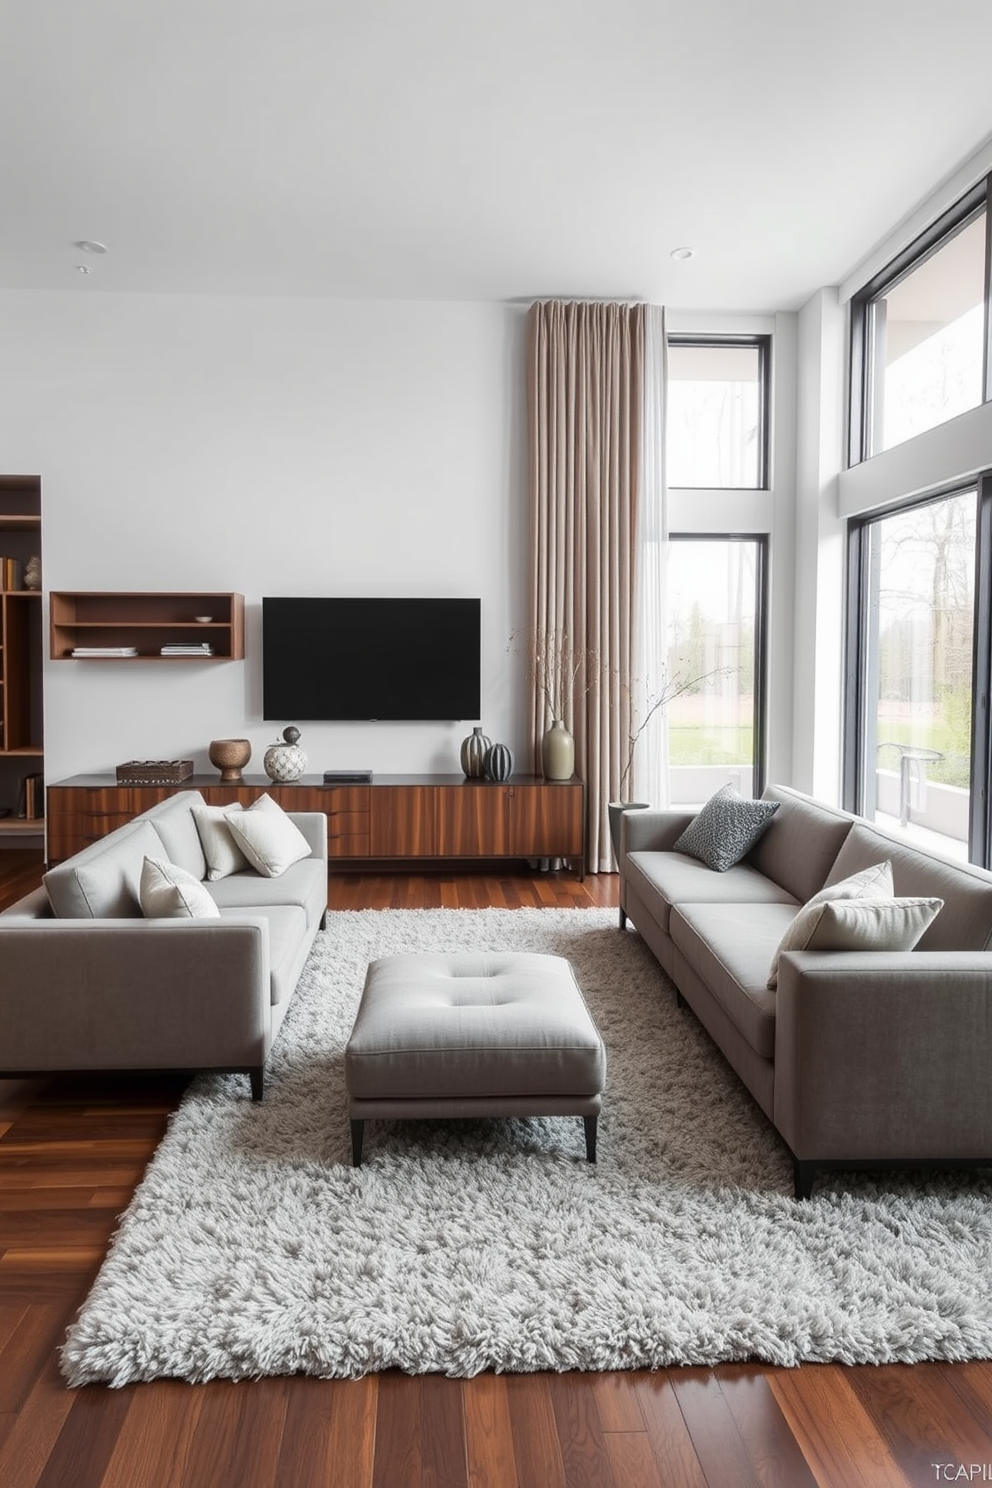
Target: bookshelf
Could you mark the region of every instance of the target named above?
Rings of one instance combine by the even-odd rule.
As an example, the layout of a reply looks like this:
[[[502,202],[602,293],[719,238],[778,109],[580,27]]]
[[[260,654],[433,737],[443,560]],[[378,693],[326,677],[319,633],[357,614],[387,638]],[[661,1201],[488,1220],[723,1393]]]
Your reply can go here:
[[[30,589],[24,584],[29,558],[41,559],[41,478],[28,475],[0,475],[0,812],[0,844],[40,845],[44,831],[42,666],[42,601],[40,584]]]

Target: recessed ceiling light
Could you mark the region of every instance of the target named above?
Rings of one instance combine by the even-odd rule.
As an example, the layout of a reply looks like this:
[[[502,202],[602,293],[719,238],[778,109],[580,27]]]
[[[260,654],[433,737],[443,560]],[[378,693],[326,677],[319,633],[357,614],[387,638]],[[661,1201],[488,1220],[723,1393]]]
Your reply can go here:
[[[672,250],[670,256],[674,261],[685,261],[694,257],[695,250],[688,246],[683,246]]]
[[[90,265],[84,264],[77,264],[76,267],[78,272],[85,275],[88,275],[92,273],[92,269]]]
[[[101,255],[108,252],[108,248],[104,243],[94,240],[74,240],[71,245],[75,248],[85,253]]]

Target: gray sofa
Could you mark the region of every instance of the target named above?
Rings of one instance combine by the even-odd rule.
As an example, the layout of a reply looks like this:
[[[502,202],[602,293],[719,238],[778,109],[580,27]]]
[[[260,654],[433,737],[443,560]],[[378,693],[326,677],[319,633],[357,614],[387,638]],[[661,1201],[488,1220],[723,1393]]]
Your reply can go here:
[[[817,1168],[992,1165],[992,874],[954,862],[786,787],[770,786],[761,799],[780,803],[764,833],[742,861],[722,873],[672,848],[694,814],[653,810],[625,812],[621,827],[620,927],[631,920],[691,1008],[788,1145],[794,1158],[796,1196],[810,1195]],[[796,950],[782,954],[776,990],[767,988],[770,964],[782,937],[802,906],[819,890],[885,861],[891,862],[895,896],[938,896],[945,904],[913,950]]]
[[[262,1099],[264,1065],[327,907],[327,818],[321,813],[285,813],[306,840],[310,853],[272,878],[247,867],[212,882],[192,808],[205,805],[199,792],[182,790],[47,873],[42,887],[0,914],[0,1070],[4,1075],[93,1070],[216,1070],[249,1073],[253,1099]],[[138,895],[145,858],[165,860],[199,879],[220,912],[215,918],[144,918]]]

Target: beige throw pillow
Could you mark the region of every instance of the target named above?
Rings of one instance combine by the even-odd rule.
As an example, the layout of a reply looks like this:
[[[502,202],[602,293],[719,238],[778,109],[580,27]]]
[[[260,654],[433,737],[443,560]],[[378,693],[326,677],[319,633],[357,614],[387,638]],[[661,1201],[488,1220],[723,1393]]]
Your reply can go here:
[[[918,897],[877,900],[842,900],[827,903],[815,930],[806,947],[810,950],[831,950],[909,951],[914,948],[943,906],[943,899]]]
[[[200,838],[207,866],[206,880],[213,882],[248,868],[248,860],[233,837],[229,824],[229,817],[242,807],[193,805],[192,813]]]
[[[279,876],[294,863],[310,856],[310,846],[303,834],[280,806],[267,795],[263,795],[248,809],[228,812],[226,818],[230,830],[238,846],[252,867],[264,877],[273,878]]]
[[[181,918],[202,919],[219,917],[219,908],[201,881],[187,871],[167,861],[145,856],[140,877],[139,897],[142,911],[146,918]]]
[[[893,884],[891,862],[884,861],[835,884],[826,886],[810,899],[789,925],[772,959],[767,985],[770,990],[776,990],[780,957],[784,951],[807,949],[822,916],[824,907],[828,902],[884,898],[892,898]]]

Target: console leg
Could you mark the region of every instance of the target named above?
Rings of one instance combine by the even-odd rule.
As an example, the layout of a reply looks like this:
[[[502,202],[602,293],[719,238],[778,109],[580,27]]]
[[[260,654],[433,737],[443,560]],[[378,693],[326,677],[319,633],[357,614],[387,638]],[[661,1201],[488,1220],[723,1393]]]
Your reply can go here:
[[[583,1116],[585,1135],[587,1161],[596,1163],[597,1116]]]
[[[352,1144],[352,1161],[354,1168],[362,1165],[362,1154],[364,1130],[364,1119],[352,1119],[350,1123]]]
[[[794,1181],[795,1199],[800,1200],[810,1200],[815,1179],[816,1165],[813,1161],[795,1159],[794,1164]]]
[[[248,1071],[251,1087],[252,1100],[255,1102],[261,1102],[263,1098],[264,1072],[264,1066],[253,1067]]]

